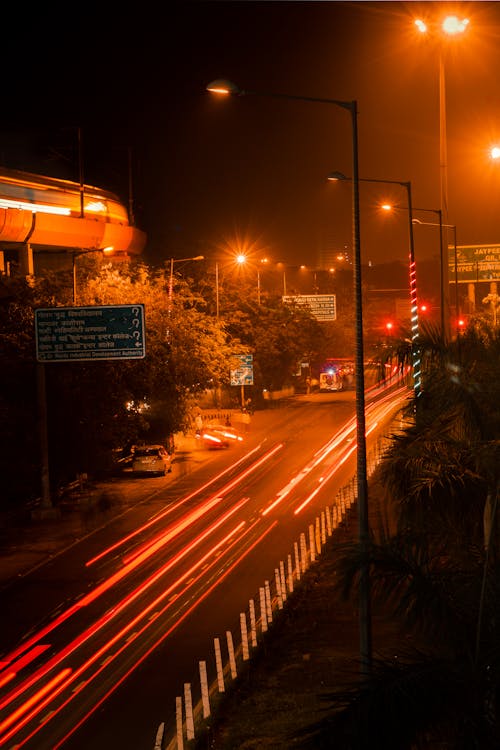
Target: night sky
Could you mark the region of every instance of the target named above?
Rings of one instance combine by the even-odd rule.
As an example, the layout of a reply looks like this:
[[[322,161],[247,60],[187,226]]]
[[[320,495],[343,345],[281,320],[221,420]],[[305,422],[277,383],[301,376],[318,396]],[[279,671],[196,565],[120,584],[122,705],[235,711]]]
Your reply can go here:
[[[146,259],[152,262],[233,248],[293,264],[317,264],[320,250],[352,250],[350,185],[325,181],[330,171],[352,174],[350,114],[337,106],[258,96],[218,99],[204,91],[207,84],[215,78],[228,78],[247,90],[359,102],[359,168],[362,179],[411,181],[414,207],[439,209],[439,36],[419,36],[411,21],[420,15],[436,22],[451,11],[471,20],[466,34],[445,46],[448,140],[449,223],[456,224],[458,244],[500,243],[500,162],[491,162],[489,148],[500,140],[500,7],[498,2],[445,3],[423,2],[168,2],[161,11],[152,3],[71,6],[41,4],[25,11],[9,8],[2,24],[2,115],[0,119],[0,161],[4,166],[79,180],[77,133],[81,128],[84,181],[118,193],[126,203],[132,196],[136,223],[149,234]],[[361,184],[361,243],[363,263],[407,260],[407,212],[381,213],[376,204],[387,199],[406,207],[406,191],[397,185]],[[431,227],[415,227],[416,261],[438,254],[438,232]],[[422,220],[437,222],[437,214],[415,212]]]

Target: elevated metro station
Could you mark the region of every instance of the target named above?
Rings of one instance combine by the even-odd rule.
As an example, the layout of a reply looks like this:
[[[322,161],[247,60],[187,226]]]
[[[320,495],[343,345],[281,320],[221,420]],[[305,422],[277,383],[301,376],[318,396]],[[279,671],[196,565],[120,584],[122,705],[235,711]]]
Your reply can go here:
[[[43,269],[56,269],[68,266],[68,259],[74,264],[75,256],[83,253],[102,252],[112,260],[127,260],[142,253],[146,243],[146,234],[130,223],[129,212],[118,196],[101,188],[69,181],[0,167],[0,272],[9,275],[35,275]]]

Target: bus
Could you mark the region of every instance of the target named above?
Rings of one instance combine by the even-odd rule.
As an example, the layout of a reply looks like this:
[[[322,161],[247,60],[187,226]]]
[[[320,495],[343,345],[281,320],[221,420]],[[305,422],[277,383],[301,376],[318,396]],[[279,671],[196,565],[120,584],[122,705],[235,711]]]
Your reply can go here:
[[[320,367],[319,378],[319,392],[327,392],[340,391],[354,386],[354,374],[355,370],[353,361],[346,358],[327,358]]]

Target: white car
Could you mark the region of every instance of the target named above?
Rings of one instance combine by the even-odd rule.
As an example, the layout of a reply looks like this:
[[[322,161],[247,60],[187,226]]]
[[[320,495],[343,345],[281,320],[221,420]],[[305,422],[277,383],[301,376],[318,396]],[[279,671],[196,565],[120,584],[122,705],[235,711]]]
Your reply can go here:
[[[140,475],[159,475],[164,476],[167,472],[171,472],[171,468],[172,459],[170,455],[162,445],[157,444],[151,445],[142,445],[134,447],[132,457],[132,473]]]

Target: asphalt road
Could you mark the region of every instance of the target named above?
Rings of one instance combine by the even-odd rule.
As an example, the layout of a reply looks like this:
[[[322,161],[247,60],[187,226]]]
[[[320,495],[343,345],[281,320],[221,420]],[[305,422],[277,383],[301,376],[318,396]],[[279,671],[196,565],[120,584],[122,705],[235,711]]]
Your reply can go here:
[[[81,538],[52,551],[53,558],[37,565],[2,590],[2,608],[9,613],[7,629],[2,638],[4,684],[0,694],[0,719],[5,747],[25,747],[34,750],[82,750],[115,747],[152,750],[157,725],[174,713],[175,697],[195,672],[199,662],[213,653],[213,638],[235,628],[239,617],[280,562],[287,559],[294,543],[355,472],[354,393],[348,392],[295,399],[285,407],[255,414],[244,442],[226,451],[195,456],[196,448],[185,452],[187,469],[180,460],[174,476],[138,482],[123,478],[119,498],[104,517],[86,521],[94,525]],[[367,406],[367,431],[373,429],[373,440],[394,407],[383,406],[373,415]]]

